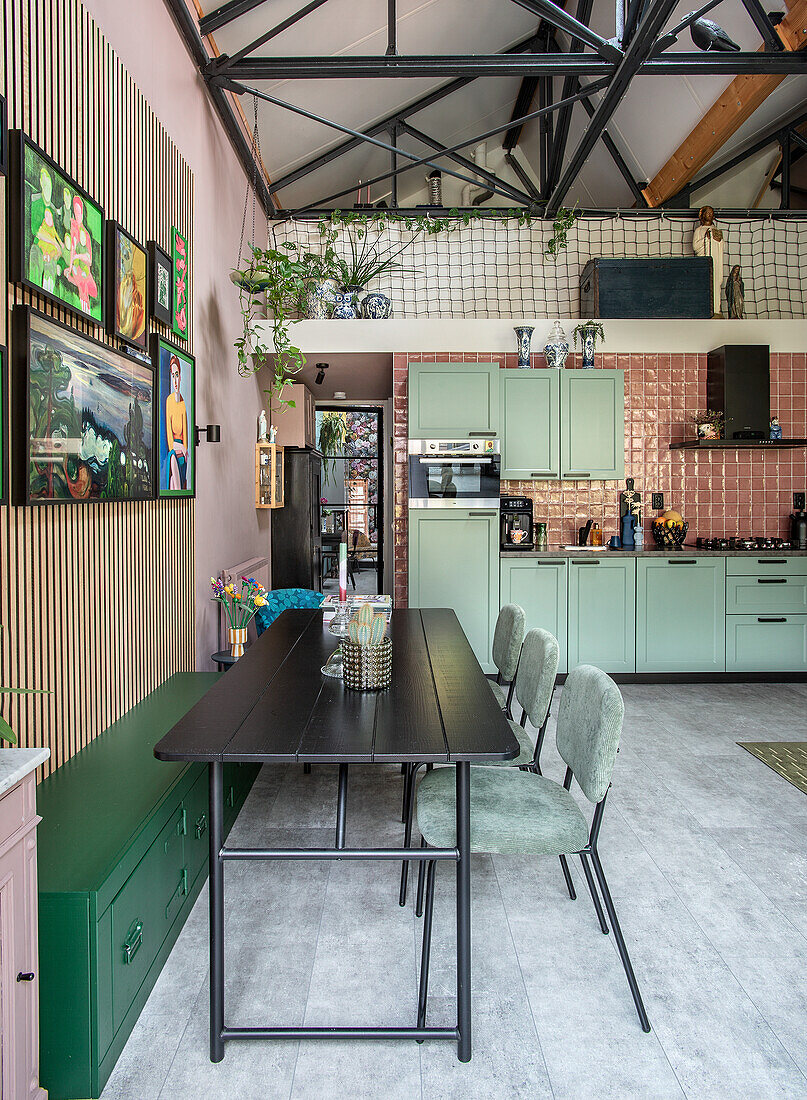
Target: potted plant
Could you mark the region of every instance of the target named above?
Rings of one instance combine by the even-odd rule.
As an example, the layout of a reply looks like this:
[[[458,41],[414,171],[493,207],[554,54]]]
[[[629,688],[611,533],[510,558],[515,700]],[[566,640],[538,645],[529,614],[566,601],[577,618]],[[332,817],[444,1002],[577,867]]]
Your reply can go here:
[[[335,211],[331,219],[331,231],[335,239],[340,233],[347,243],[347,254],[334,257],[341,285],[334,311],[334,317],[346,319],[361,316],[374,319],[390,317],[392,310],[391,300],[379,291],[367,295],[359,307],[358,296],[380,274],[401,267],[398,258],[429,226],[426,218],[401,219]],[[390,223],[398,221],[403,225],[408,239],[381,245],[381,237]]]
[[[589,320],[575,327],[572,334],[575,345],[579,342],[581,347],[583,368],[594,368],[594,357],[598,340],[605,342],[604,328],[601,323]]]
[[[330,455],[332,462],[332,469],[335,469],[335,461],[333,457],[343,451],[346,437],[346,414],[336,411],[327,411],[323,413],[319,435],[319,449],[323,456],[323,467],[324,479],[328,480],[328,459]]]
[[[243,655],[247,636],[247,628],[257,612],[266,602],[267,591],[261,584],[252,578],[240,577],[240,591],[234,583],[225,585],[222,580],[211,577],[212,601],[220,603],[224,609],[228,624],[232,658],[236,659]]]
[[[697,414],[692,418],[696,426],[697,434],[698,439],[710,439],[719,440],[723,438],[724,419],[723,414],[718,411],[708,410],[706,412]]]

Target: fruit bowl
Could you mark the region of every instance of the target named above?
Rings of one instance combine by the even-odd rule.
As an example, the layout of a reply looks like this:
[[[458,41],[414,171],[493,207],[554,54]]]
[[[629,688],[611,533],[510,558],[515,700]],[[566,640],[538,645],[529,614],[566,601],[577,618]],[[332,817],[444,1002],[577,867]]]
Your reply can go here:
[[[651,526],[654,540],[659,548],[676,549],[682,549],[688,529],[688,523],[684,522],[670,527],[664,520],[654,520]]]

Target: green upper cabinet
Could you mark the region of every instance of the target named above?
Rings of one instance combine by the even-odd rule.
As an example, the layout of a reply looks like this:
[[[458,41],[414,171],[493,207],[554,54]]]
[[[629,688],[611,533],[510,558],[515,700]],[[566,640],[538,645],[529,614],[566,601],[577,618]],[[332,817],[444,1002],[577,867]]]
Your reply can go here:
[[[442,438],[449,439],[475,437],[498,438],[500,425],[500,410],[499,367],[497,363],[447,363],[412,363],[409,367],[408,406],[408,436],[414,439]]]
[[[499,510],[449,509],[409,510],[409,606],[415,608],[453,608],[483,670],[487,672],[495,671],[492,661],[492,642],[499,605]]]
[[[559,642],[560,652],[558,671],[562,673],[567,671],[567,563],[564,558],[508,557],[503,555],[501,561],[501,585],[500,602],[502,606],[512,602],[521,606],[526,614],[526,629],[542,628],[554,635]]]
[[[500,370],[502,446],[502,478],[520,480],[535,478],[557,479],[560,475],[559,399],[560,387],[560,371],[552,369]]]
[[[722,557],[669,557],[636,558],[637,580],[636,672],[725,672],[725,595],[726,559]]]
[[[624,371],[592,369],[586,370],[569,369],[560,371],[561,467],[560,477],[566,479],[587,479],[620,480],[624,477]]]
[[[588,554],[569,561],[568,588],[568,667],[570,671],[579,664],[590,664],[610,673],[631,673],[635,671],[635,609],[636,559],[613,554]]]

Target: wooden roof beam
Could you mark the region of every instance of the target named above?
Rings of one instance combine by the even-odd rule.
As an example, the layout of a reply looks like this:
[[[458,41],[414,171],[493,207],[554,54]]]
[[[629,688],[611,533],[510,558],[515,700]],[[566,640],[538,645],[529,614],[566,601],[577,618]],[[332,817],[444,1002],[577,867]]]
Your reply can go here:
[[[733,80],[643,191],[644,196],[649,206],[657,208],[679,193],[716,154],[729,139],[786,77],[777,75],[741,76]],[[781,38],[786,51],[800,50],[807,46],[807,0],[787,0],[788,11],[776,29]]]

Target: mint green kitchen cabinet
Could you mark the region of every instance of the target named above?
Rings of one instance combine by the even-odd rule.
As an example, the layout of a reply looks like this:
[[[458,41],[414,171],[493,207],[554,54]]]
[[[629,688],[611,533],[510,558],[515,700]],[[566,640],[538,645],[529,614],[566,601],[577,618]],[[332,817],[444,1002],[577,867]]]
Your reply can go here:
[[[621,480],[625,475],[624,454],[624,371],[591,369],[585,370],[570,369],[560,371],[560,431],[561,479],[584,479]]]
[[[568,570],[568,667],[569,671],[580,664],[590,664],[610,673],[633,673],[636,667],[635,622],[636,559],[613,554],[588,554],[570,560]]]
[[[492,661],[492,639],[499,607],[499,509],[409,509],[409,606],[415,608],[453,608],[482,668],[487,672],[495,671]]]
[[[502,450],[502,478],[518,480],[547,478],[556,480],[560,475],[560,433],[559,411],[560,371],[552,369],[520,370],[500,370]]]
[[[500,369],[497,363],[410,363],[409,368],[408,395],[408,436],[414,439],[442,438],[446,439],[487,438],[498,438],[500,425]]]
[[[725,598],[726,560],[722,557],[682,557],[636,558],[637,579],[636,588],[637,619],[636,634],[636,672],[725,672]]]
[[[539,627],[548,631],[557,638],[560,648],[559,672],[567,672],[567,562],[565,558],[511,557],[501,557],[501,583],[500,602],[502,606],[513,602],[523,608],[526,614],[526,630]]]
[[[807,575],[795,575],[787,576],[766,574],[762,576],[727,576],[726,599],[726,614],[807,614]]]
[[[726,672],[807,672],[807,614],[769,614],[734,614],[727,616],[726,653]]]

